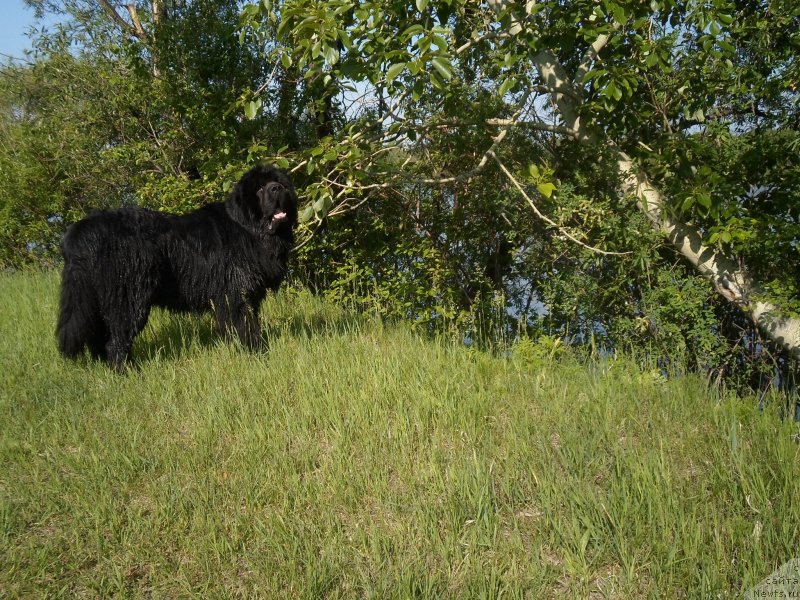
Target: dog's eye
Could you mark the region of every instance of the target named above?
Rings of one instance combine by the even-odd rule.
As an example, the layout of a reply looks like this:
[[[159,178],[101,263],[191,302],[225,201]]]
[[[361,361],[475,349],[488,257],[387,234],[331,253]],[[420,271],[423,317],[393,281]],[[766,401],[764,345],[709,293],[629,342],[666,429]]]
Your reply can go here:
[[[280,193],[284,188],[280,183],[276,182],[272,182],[268,184],[264,188],[269,195],[274,195]]]

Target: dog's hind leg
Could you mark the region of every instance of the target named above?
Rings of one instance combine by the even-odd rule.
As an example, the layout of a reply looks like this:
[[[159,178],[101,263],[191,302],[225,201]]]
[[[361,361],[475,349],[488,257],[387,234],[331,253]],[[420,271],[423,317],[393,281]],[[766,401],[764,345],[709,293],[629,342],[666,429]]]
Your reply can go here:
[[[107,357],[107,352],[106,347],[109,341],[109,334],[108,329],[105,323],[98,314],[97,322],[92,335],[88,339],[87,343],[90,354],[94,359],[106,361]]]
[[[104,357],[108,364],[117,371],[121,371],[131,359],[133,341],[147,323],[148,311],[144,310],[128,315],[116,315],[120,317],[116,322],[109,324],[108,333],[108,339],[102,353],[98,352],[98,355]]]
[[[134,297],[130,297],[130,290],[123,288],[114,296],[106,295],[108,302],[102,309],[105,320],[105,335],[98,335],[95,339],[95,350],[98,356],[104,358],[110,366],[120,372],[131,359],[131,352],[134,339],[145,327],[149,315],[151,294],[143,292],[139,289]],[[103,349],[99,347],[101,343],[105,343]]]
[[[87,343],[91,345],[91,341],[95,336],[97,327],[100,323],[100,316],[98,309],[96,295],[88,276],[78,263],[67,262],[64,268],[62,278],[59,313],[56,331],[59,349],[63,356],[74,359],[80,354]]]

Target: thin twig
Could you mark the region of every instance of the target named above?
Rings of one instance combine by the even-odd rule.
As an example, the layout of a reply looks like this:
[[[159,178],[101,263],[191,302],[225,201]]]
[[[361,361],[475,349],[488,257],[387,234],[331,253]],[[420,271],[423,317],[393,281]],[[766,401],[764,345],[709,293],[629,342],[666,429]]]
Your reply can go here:
[[[473,46],[490,39],[508,39],[512,37],[512,35],[508,33],[496,31],[491,31],[465,43],[453,52],[457,55]]]
[[[494,156],[494,151],[500,144],[506,136],[511,127],[517,124],[527,102],[530,92],[526,92],[519,104],[518,108],[509,120],[506,121],[504,127],[493,140],[492,144],[484,153],[479,163],[474,169],[462,174],[448,178],[432,179],[428,179],[420,180],[420,183],[429,184],[443,184],[466,180],[470,179],[480,172],[486,165],[490,157]]]
[[[503,172],[518,190],[530,205],[537,216],[550,225],[558,229],[561,234],[581,246],[595,253],[603,255],[624,255],[631,254],[631,252],[616,252],[606,251],[590,246],[574,237],[563,228],[542,213],[530,197],[519,183],[500,160],[494,152],[490,150],[490,155],[496,162]]]
[[[526,121],[521,121],[509,119],[487,119],[486,123],[490,125],[509,127],[514,126],[527,127],[538,130],[567,136],[577,138],[577,134],[574,130],[564,126],[555,125],[542,122]]]
[[[257,97],[264,91],[273,80],[277,70],[280,61],[276,61],[272,71],[266,81],[254,92],[254,96]]]

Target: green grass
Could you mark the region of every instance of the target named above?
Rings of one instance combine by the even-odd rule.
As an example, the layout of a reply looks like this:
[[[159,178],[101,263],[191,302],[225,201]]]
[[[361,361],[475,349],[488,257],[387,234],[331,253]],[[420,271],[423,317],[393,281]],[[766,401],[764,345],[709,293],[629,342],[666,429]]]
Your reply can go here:
[[[554,361],[534,346],[512,359],[500,359],[343,311],[293,289],[265,301],[264,320],[270,350],[255,356],[216,339],[209,318],[155,314],[134,347],[139,366],[122,376],[87,360],[73,364],[58,358],[53,337],[58,277],[53,273],[5,275],[0,278],[0,597],[190,597],[383,598],[736,597],[787,560],[800,556],[800,471],[795,424],[779,420],[773,409],[760,413],[752,399],[714,398],[696,378],[661,379],[622,360],[598,360],[584,366],[566,356]]]

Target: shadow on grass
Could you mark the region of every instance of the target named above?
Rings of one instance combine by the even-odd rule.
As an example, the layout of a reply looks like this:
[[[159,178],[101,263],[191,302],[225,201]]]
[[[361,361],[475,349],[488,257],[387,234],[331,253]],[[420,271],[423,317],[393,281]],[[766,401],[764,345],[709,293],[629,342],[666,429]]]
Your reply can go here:
[[[163,359],[172,360],[185,355],[191,351],[192,346],[197,346],[201,348],[209,348],[221,343],[222,339],[209,316],[203,315],[171,314],[165,311],[159,314],[147,328],[134,342],[133,353],[134,364],[140,364],[157,359]]]
[[[367,321],[366,317],[355,313],[342,313],[334,315],[327,315],[318,313],[310,314],[293,314],[289,319],[277,324],[267,323],[263,332],[268,340],[273,339],[278,339],[283,336],[312,338],[321,336],[327,337],[361,331],[364,327]]]
[[[133,365],[141,365],[154,360],[174,360],[186,355],[198,348],[204,349],[211,348],[219,344],[231,344],[245,351],[235,335],[231,337],[220,334],[210,315],[196,315],[174,314],[164,311],[157,315],[142,334],[135,339],[133,351]],[[342,335],[362,330],[367,321],[366,317],[353,313],[324,314],[316,311],[311,314],[295,314],[276,323],[270,323],[266,317],[262,317],[262,332],[263,346],[254,352],[267,353],[274,341],[285,337],[310,339],[316,337],[328,337]]]

